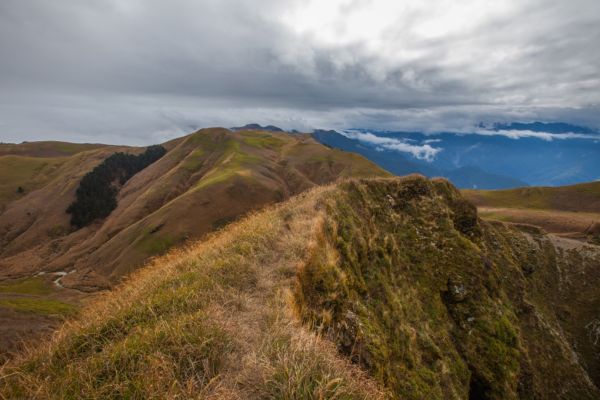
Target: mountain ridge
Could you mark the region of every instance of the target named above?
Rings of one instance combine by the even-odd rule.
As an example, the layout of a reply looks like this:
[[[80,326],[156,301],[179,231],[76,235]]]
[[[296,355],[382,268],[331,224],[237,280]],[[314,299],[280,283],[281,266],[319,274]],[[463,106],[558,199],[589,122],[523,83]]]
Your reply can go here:
[[[116,226],[104,223],[91,229],[93,236],[98,238],[92,248],[105,241],[110,248],[97,262],[106,266],[112,263],[120,252],[114,247],[117,242],[132,243],[132,238],[124,239],[123,235],[129,233],[138,239],[142,234],[141,227],[134,227],[131,223],[139,224],[142,220],[146,230],[164,238],[141,244],[143,254],[154,255],[171,242],[176,243],[195,232],[185,233],[180,227],[170,231],[170,237],[162,236],[168,229],[165,213],[205,205],[218,197],[215,191],[219,190],[223,199],[234,199],[232,191],[246,190],[254,196],[253,201],[257,204],[280,200],[318,183],[324,183],[339,176],[365,173],[386,174],[375,166],[354,156],[345,161],[335,152],[319,145],[306,137],[273,132],[249,131],[234,132],[220,128],[210,128],[164,144],[168,151],[166,156],[134,176],[118,193],[118,205],[109,218],[116,221]],[[19,252],[26,244],[39,241],[39,236],[28,234],[29,220],[20,228],[9,222],[23,220],[28,211],[27,196],[36,197],[29,193],[20,201],[0,215],[0,226],[11,227],[3,236],[4,244],[3,258],[5,264],[10,257],[20,257]],[[222,224],[253,207],[244,205],[242,200],[231,202],[228,209],[224,204],[221,214],[208,217],[201,231],[196,231],[196,235],[210,231],[214,224]],[[74,248],[56,258],[56,267],[51,261],[49,269],[64,270],[67,264],[89,252],[87,242],[76,244]],[[59,227],[68,234],[68,225],[64,224],[65,201],[61,200],[58,205],[46,206],[45,221],[54,213],[57,220],[63,221]],[[143,258],[127,256],[123,264],[132,264]],[[212,194],[202,199],[195,199],[210,186]],[[39,201],[45,201],[51,195],[37,192]],[[42,229],[59,231],[58,226],[45,223],[47,227]],[[114,148],[126,151],[142,152],[137,148]],[[147,217],[155,213],[156,222],[151,222]],[[74,190],[74,180],[69,180],[70,192]],[[113,148],[103,147],[102,156]],[[19,238],[18,245],[14,240],[16,232]],[[70,268],[83,269],[76,264]],[[187,201],[188,196],[196,200]],[[204,213],[193,213],[200,217]],[[279,152],[285,152],[284,159]],[[64,183],[59,190],[64,191]],[[6,266],[2,273],[6,276]],[[188,205],[181,208],[182,202]],[[115,276],[122,276],[125,271]]]
[[[598,382],[593,336],[586,329],[600,300],[593,292],[599,281],[600,254],[595,246],[584,247],[574,263],[572,243],[557,241],[538,231],[479,220],[475,209],[446,181],[415,177],[351,180],[313,189],[235,222],[207,239],[155,259],[112,292],[89,305],[82,317],[62,327],[54,339],[32,348],[2,367],[0,390],[5,397],[59,398],[72,396],[97,397],[186,397],[209,396],[216,398],[306,398],[501,399],[560,398],[596,399],[600,393],[591,379]],[[586,282],[574,278],[586,274]]]
[[[79,229],[73,227],[67,209],[73,202],[82,177],[115,153],[141,154],[145,149],[134,147],[72,145],[71,156],[61,153],[51,157],[36,157],[17,155],[0,155],[0,164],[11,168],[3,170],[7,179],[0,179],[0,194],[6,193],[4,208],[0,208],[0,355],[18,345],[20,336],[46,334],[66,314],[77,308],[96,292],[109,289],[152,257],[159,256],[173,246],[198,239],[246,214],[320,184],[327,183],[339,178],[357,176],[385,176],[389,174],[362,157],[328,149],[306,135],[249,130],[235,132],[222,128],[209,128],[163,143],[166,154],[118,186],[115,209],[106,217]],[[40,155],[35,143],[19,145]],[[44,148],[58,145],[43,143]]]

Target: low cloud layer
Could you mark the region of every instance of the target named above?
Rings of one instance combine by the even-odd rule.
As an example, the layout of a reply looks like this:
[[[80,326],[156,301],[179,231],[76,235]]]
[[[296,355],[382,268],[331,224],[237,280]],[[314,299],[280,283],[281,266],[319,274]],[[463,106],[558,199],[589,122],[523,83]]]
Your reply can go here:
[[[189,0],[95,0],[87,1],[3,0],[0,9],[0,141],[51,139],[144,144],[167,139],[203,126],[234,126],[250,122],[307,130],[316,127],[342,129],[361,127],[379,129],[439,131],[467,130],[479,122],[558,120],[600,128],[600,2],[593,0],[500,0],[492,3],[475,0],[416,1],[352,0],[311,1]]]
[[[474,134],[488,136],[503,136],[512,139],[531,138],[535,138],[547,141],[574,139],[583,139],[592,141],[596,141],[600,140],[600,135],[592,134],[585,134],[569,132],[565,133],[555,133],[525,130],[489,130],[475,129],[471,132]]]
[[[416,144],[412,141],[408,139],[401,139],[378,136],[370,132],[350,131],[341,131],[340,133],[346,137],[352,139],[373,145],[377,148],[384,150],[391,150],[410,154],[415,158],[431,162],[442,149],[441,148],[433,147],[428,143],[420,144]]]

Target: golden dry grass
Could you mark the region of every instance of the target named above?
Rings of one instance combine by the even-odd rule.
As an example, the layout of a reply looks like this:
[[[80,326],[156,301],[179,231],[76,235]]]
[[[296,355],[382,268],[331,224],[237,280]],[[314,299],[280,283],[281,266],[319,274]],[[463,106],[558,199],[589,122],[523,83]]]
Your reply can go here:
[[[529,187],[505,190],[463,190],[462,194],[477,206],[482,217],[491,220],[497,220],[514,223],[534,225],[541,228],[550,233],[596,242],[598,237],[589,233],[594,224],[600,223],[600,181],[580,184],[557,187]]]
[[[501,208],[544,209],[550,209],[564,211],[600,213],[600,182],[590,182],[586,183],[565,186],[551,187],[528,187],[504,190],[462,190],[464,196],[478,206],[483,206]]]
[[[317,202],[330,188],[319,188],[292,200],[283,207],[274,207],[233,224],[202,242],[174,251],[153,261],[117,288],[86,307],[79,318],[66,323],[49,341],[30,346],[26,352],[0,369],[0,397],[5,399],[112,398],[146,399],[153,398],[270,399],[358,399],[384,398],[384,393],[357,368],[339,356],[333,345],[304,330],[292,312],[291,293],[296,271],[302,264],[320,220]]]
[[[478,219],[476,211],[447,181],[414,177],[360,180],[314,189],[234,223],[205,239],[157,258],[118,287],[85,308],[79,318],[64,325],[50,341],[31,345],[27,351],[0,369],[0,399],[70,399],[255,399],[488,398],[493,399],[550,398],[561,389],[567,398],[598,399],[598,391],[581,363],[573,359],[576,350],[584,347],[588,332],[581,329],[598,310],[596,295],[599,255],[594,247],[576,254],[559,252],[541,232],[524,234],[504,223],[487,223]],[[564,304],[568,306],[573,326],[557,317]],[[595,369],[595,361],[583,353],[576,355]],[[575,348],[560,331],[578,339]],[[580,293],[591,299],[583,308]],[[585,273],[586,285],[579,285]]]
[[[576,235],[585,235],[585,232],[595,223],[600,222],[600,214],[596,213],[575,212],[554,210],[536,210],[530,209],[508,208],[480,207],[479,212],[480,216],[484,218],[516,223],[521,223],[533,225],[540,227],[550,233]]]

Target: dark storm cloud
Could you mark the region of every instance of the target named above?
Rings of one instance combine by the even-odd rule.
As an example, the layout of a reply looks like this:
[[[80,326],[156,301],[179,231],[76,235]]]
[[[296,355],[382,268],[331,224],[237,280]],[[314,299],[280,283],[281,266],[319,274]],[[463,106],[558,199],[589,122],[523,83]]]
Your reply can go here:
[[[350,128],[359,126],[435,130],[461,129],[483,120],[561,119],[600,127],[600,53],[595,49],[600,41],[600,3],[594,0],[556,1],[552,0],[500,1],[483,8],[476,2],[433,1],[429,2],[406,1],[401,8],[384,1],[335,1],[324,3],[294,1],[142,0],[85,1],[5,0],[0,3],[0,137],[1,141],[49,138],[137,143],[146,143],[182,134],[198,126],[217,125],[231,126],[253,121],[303,129],[314,127]]]

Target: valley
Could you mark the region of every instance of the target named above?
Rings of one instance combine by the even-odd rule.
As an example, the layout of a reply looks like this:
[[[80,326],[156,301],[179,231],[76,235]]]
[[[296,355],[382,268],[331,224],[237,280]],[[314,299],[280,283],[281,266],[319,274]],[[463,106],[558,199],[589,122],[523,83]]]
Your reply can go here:
[[[500,1],[280,0],[276,1],[0,0],[0,400],[600,400],[600,0],[506,0]]]

